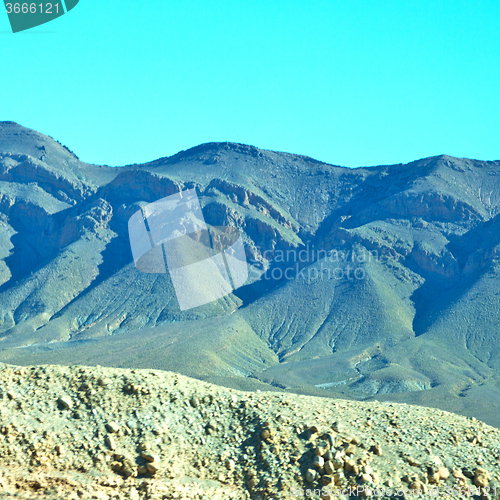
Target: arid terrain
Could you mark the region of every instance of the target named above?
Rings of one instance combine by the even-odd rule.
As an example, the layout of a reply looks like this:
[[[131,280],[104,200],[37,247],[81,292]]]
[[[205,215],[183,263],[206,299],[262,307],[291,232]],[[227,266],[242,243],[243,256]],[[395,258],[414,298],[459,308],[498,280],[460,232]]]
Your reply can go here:
[[[169,372],[76,366],[20,366],[0,365],[0,494],[1,498],[85,499],[187,499],[280,499],[303,498],[343,499],[378,495],[382,498],[411,498],[418,493],[424,498],[500,498],[500,430],[473,419],[455,415],[439,410],[386,402],[358,402],[281,393],[247,392],[224,388]]]
[[[403,164],[348,169],[298,155],[276,152],[236,143],[207,143],[149,163],[112,167],[87,164],[55,139],[12,122],[0,122],[0,361],[18,365],[56,364],[161,369],[237,389],[266,390],[369,401],[374,399],[433,407],[476,418],[500,428],[500,162],[438,156]],[[250,277],[248,283],[222,299],[185,311],[180,310],[169,274],[146,274],[134,268],[127,227],[130,216],[147,204],[184,189],[196,189],[207,225],[236,227],[242,233]]]
[[[12,122],[0,122],[0,496],[5,498],[92,499],[219,499],[351,498],[371,496],[386,498],[458,498],[500,498],[500,195],[500,162],[463,159],[443,155],[406,164],[348,169],[298,155],[274,152],[236,143],[209,143],[146,164],[112,167],[86,164],[56,140]],[[238,228],[244,241],[250,279],[245,285],[217,301],[181,312],[169,274],[145,274],[134,267],[127,230],[130,216],[149,203],[184,189],[195,189],[207,224]]]

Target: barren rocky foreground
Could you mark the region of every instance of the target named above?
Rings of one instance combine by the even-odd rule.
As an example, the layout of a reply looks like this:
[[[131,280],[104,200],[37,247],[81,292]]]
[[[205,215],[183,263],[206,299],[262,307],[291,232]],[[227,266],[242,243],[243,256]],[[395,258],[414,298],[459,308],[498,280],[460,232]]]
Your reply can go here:
[[[426,497],[456,498],[460,491],[476,498],[494,498],[500,475],[500,430],[475,420],[437,410],[392,403],[363,403],[281,393],[245,392],[223,388],[169,372],[74,366],[43,366],[21,367],[1,364],[0,483],[1,498],[96,499],[276,499],[309,497],[344,498],[384,493],[387,498],[412,498],[410,491]]]

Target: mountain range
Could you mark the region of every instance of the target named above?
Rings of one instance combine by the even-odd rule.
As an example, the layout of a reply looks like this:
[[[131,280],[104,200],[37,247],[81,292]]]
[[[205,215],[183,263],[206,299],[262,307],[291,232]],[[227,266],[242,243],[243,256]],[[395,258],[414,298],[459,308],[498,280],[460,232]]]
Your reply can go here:
[[[440,155],[405,164],[350,168],[327,164],[305,156],[269,151],[237,143],[208,143],[147,163],[114,167],[86,164],[66,147],[50,137],[11,122],[0,122],[0,361],[22,365],[46,363],[165,369],[237,389],[286,391],[319,396],[399,402],[431,406],[478,418],[500,428],[500,161],[481,161]],[[206,223],[215,226],[233,226],[241,230],[250,271],[247,283],[226,297],[196,308],[181,312],[169,274],[146,274],[134,268],[128,233],[128,219],[143,206],[185,189],[196,189]]]

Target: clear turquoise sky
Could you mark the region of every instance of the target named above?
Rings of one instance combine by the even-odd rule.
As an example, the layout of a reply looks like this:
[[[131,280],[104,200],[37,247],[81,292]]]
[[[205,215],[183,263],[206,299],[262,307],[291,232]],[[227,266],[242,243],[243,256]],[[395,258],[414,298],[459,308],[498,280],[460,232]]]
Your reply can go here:
[[[443,153],[487,160],[500,160],[500,0],[338,0],[308,2],[291,0],[246,1],[142,0],[81,0],[74,10],[61,18],[27,32],[11,34],[6,13],[0,11],[0,119],[15,121],[55,137],[87,162],[115,165],[153,160],[205,142],[226,140],[250,144],[263,148],[305,154],[327,162],[349,166],[397,163]]]

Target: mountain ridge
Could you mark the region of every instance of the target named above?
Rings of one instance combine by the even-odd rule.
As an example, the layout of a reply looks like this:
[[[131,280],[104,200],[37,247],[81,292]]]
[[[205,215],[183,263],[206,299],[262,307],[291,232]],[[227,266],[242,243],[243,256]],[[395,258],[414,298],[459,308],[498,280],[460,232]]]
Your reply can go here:
[[[497,229],[500,218],[500,162],[455,158],[444,154],[404,164],[351,168],[327,164],[301,155],[264,150],[237,143],[207,143],[148,163],[113,167],[86,164],[50,137],[11,123],[0,122],[0,360],[20,364],[49,362],[73,363],[83,357],[89,365],[96,358],[101,365],[166,369],[240,387],[270,384],[288,391],[363,399],[392,398],[474,415],[500,426],[499,380],[500,344],[497,333],[500,322],[500,240]],[[242,232],[251,279],[245,286],[216,302],[181,313],[169,275],[140,274],[132,263],[127,224],[131,215],[145,205],[186,188],[197,190],[206,223],[216,226],[232,225]],[[148,334],[161,340],[164,351],[146,348]],[[198,368],[183,355],[191,350],[203,358]],[[128,356],[127,351],[140,353],[143,347],[144,357]],[[333,259],[342,253],[356,260]],[[354,269],[359,279],[349,278]],[[105,349],[114,349],[107,359]],[[308,251],[305,262],[299,256]]]

